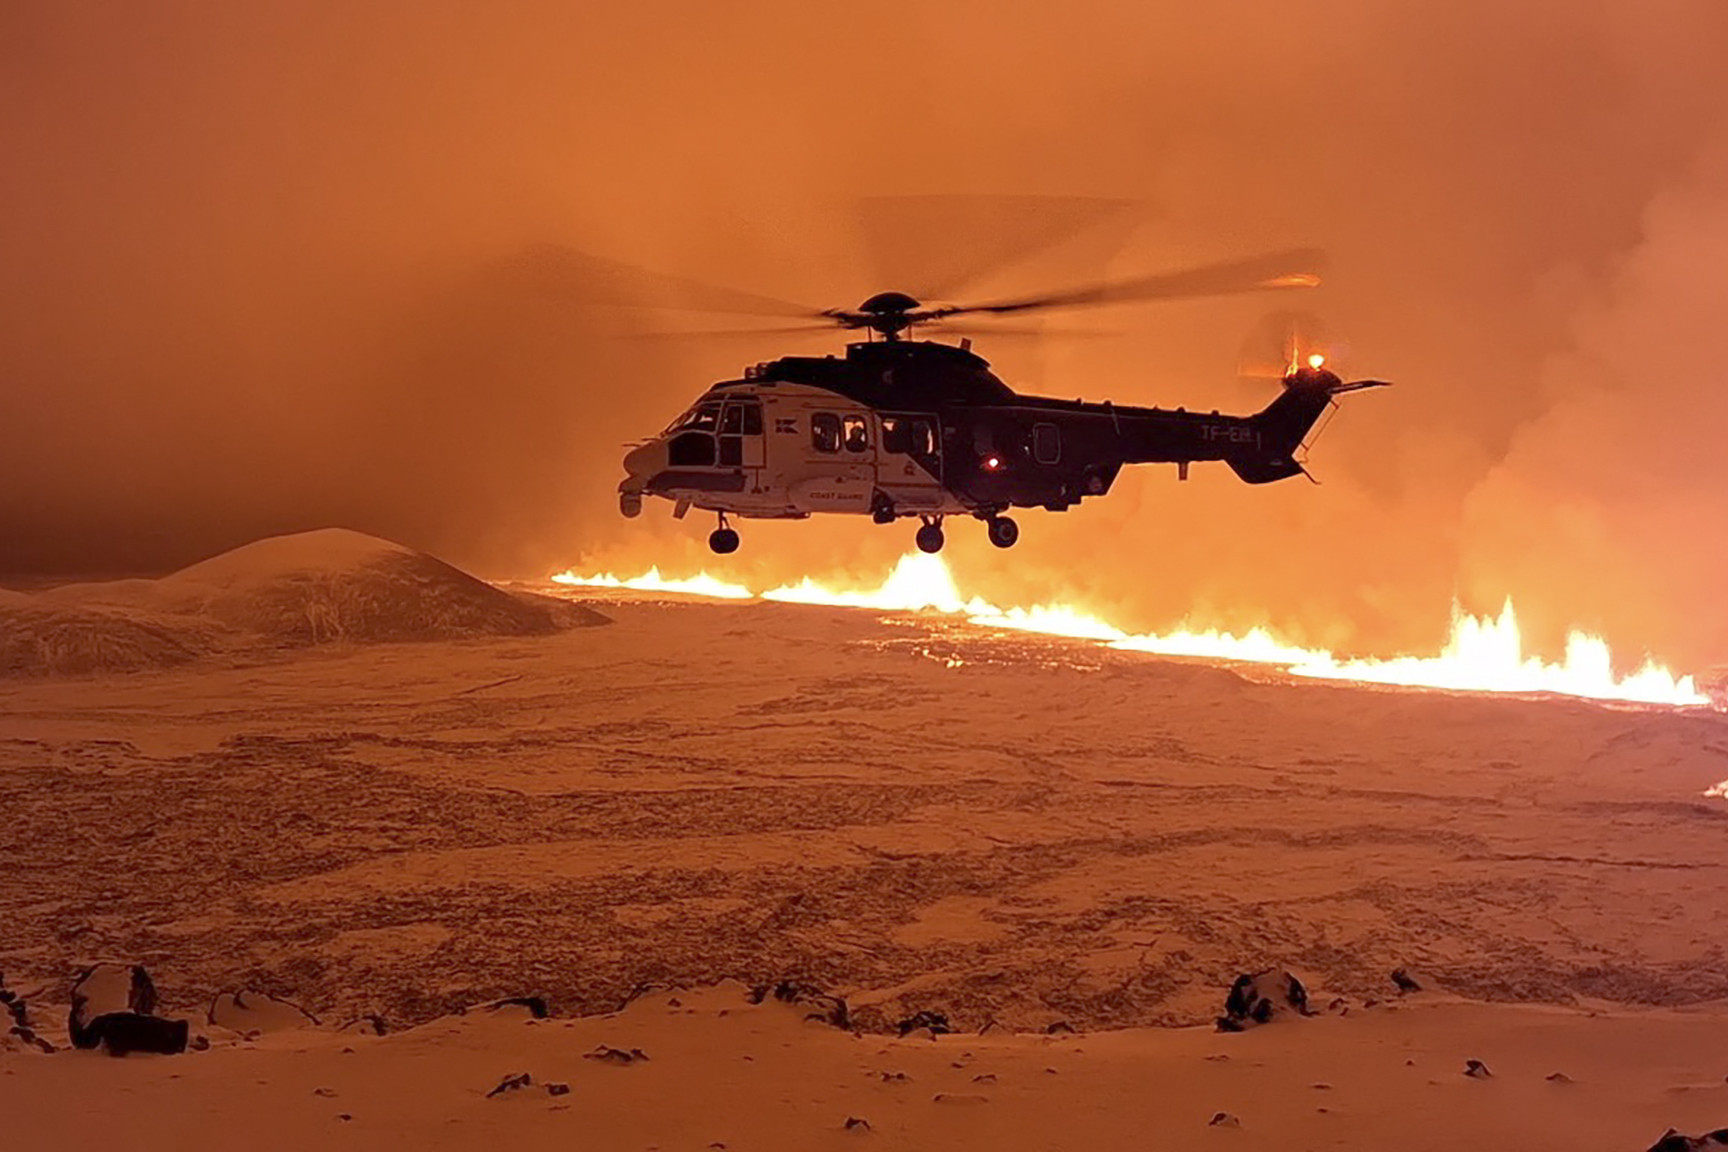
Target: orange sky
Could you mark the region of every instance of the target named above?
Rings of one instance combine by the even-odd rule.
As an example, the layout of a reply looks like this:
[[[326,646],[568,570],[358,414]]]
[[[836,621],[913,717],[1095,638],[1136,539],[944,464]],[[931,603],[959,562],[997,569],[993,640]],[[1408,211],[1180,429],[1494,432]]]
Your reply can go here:
[[[554,243],[819,306],[853,305],[896,272],[863,242],[852,206],[860,196],[959,192],[1099,195],[1134,201],[1138,225],[1109,249],[1060,252],[978,285],[981,293],[1047,288],[1111,258],[1120,275],[1304,243],[1332,252],[1330,283],[1307,302],[1350,339],[1346,369],[1401,384],[1352,401],[1312,461],[1324,484],[1250,489],[1214,468],[1179,488],[1167,468],[1129,473],[1111,497],[1062,516],[1028,513],[1012,554],[951,531],[953,562],[999,600],[1078,595],[1140,627],[1192,612],[1228,625],[1272,620],[1297,639],[1385,649],[1433,643],[1454,593],[1479,610],[1512,593],[1540,636],[1577,622],[1685,664],[1728,659],[1728,609],[1717,592],[1728,489],[1714,432],[1727,416],[1717,310],[1728,295],[1728,9],[1715,0],[1370,3],[932,3],[872,23],[857,7],[810,3],[151,3],[14,0],[0,12],[0,570],[22,575],[167,568],[264,533],[336,523],[395,537],[490,571],[538,571],[572,562],[695,562],[707,524],[618,518],[613,494],[622,442],[654,431],[706,383],[781,352],[839,348],[825,337],[663,342],[617,337],[618,317],[521,298],[497,267],[533,243]],[[1125,402],[1254,409],[1267,399],[1233,377],[1241,340],[1272,302],[1233,300],[1111,311],[1079,322],[1124,333],[1046,347],[979,345],[1013,384]],[[758,579],[883,564],[908,546],[909,532],[841,520],[749,527],[736,568]],[[914,281],[947,233],[915,227],[891,259]]]

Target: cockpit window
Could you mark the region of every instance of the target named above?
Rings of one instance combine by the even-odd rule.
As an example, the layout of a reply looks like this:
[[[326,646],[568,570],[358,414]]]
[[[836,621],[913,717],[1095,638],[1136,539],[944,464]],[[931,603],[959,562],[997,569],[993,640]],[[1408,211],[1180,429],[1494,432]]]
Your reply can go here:
[[[694,407],[669,426],[667,432],[688,431],[717,432],[722,406],[718,403],[703,403]]]
[[[668,447],[668,463],[674,467],[712,467],[715,463],[715,438],[709,435],[693,431],[677,433],[670,441]]]
[[[818,452],[833,453],[839,451],[841,444],[841,426],[839,418],[834,413],[818,412],[811,417],[812,445]]]

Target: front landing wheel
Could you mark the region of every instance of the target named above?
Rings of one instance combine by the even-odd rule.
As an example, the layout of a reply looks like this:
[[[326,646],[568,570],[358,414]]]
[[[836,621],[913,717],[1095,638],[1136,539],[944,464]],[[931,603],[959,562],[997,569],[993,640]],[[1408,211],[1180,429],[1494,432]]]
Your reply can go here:
[[[728,528],[718,528],[710,534],[709,545],[712,551],[718,554],[731,554],[738,549],[740,542],[739,534],[735,530]]]
[[[943,529],[939,524],[927,523],[918,530],[915,538],[918,548],[926,553],[933,554],[941,551],[945,542]]]
[[[1017,523],[1009,517],[992,517],[987,522],[988,538],[994,546],[1005,549],[1012,547],[1017,541],[1019,533]]]

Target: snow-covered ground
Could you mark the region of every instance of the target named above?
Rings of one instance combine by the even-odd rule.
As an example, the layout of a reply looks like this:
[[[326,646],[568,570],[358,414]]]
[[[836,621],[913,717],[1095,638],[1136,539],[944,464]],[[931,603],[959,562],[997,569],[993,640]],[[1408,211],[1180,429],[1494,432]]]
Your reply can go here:
[[[1728,1120],[1723,1050],[1728,804],[1702,794],[1728,774],[1728,716],[1539,699],[1487,698],[1306,683],[954,623],[776,603],[667,602],[615,592],[581,593],[614,623],[524,636],[221,651],[162,671],[0,682],[0,972],[52,1018],[78,965],[107,958],[148,964],[167,1010],[195,1016],[217,991],[243,986],[290,996],[331,1025],[370,1012],[402,1029],[502,995],[544,994],[556,1017],[533,1025],[462,1018],[379,1039],[300,1032],[178,1057],[115,1061],[0,1051],[0,1115],[53,1146],[88,1146],[105,1124],[196,1115],[241,1124],[281,1114],[254,1146],[461,1147],[516,1132],[533,1145],[819,1148],[858,1114],[887,1147],[1085,1147],[1273,1140],[1276,1146],[1462,1147],[1466,1135],[1499,1132],[1545,1147],[1645,1147],[1669,1123],[1696,1131]],[[1301,974],[1320,1007],[1341,996],[1352,1010],[1230,1037],[1166,1027],[1207,1023],[1236,973],[1273,964]],[[864,1038],[751,1010],[667,1010],[664,997],[728,978],[757,983],[793,977],[845,997]],[[484,1090],[513,1070],[574,1084],[571,1096],[483,1100]],[[880,1034],[917,1009],[943,1012],[966,1037],[890,1042]],[[578,1058],[598,1042],[649,1050],[652,1063],[619,1069]],[[1426,991],[1387,1006],[1395,966],[1416,973]],[[627,1029],[570,1015],[611,1012],[634,999]],[[1495,1067],[1489,1082],[1459,1075],[1468,1056]],[[1241,1117],[1239,1133],[1206,1127],[1216,1109]],[[905,1092],[877,1078],[892,1065],[915,1077]],[[81,1084],[83,1120],[54,1103]],[[1088,1035],[1034,1036],[1058,1021]]]

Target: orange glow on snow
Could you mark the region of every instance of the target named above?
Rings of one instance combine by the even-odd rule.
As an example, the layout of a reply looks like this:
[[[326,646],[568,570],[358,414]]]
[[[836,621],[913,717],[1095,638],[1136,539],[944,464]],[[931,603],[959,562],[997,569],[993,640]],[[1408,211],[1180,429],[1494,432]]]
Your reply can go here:
[[[1162,634],[1131,634],[1094,615],[1062,604],[1003,608],[961,592],[942,557],[916,552],[905,555],[878,588],[846,590],[809,580],[759,593],[762,600],[884,611],[930,611],[962,616],[979,626],[1099,642],[1120,650],[1219,661],[1275,665],[1302,677],[1444,690],[1525,694],[1552,693],[1593,699],[1679,706],[1710,705],[1690,676],[1677,676],[1649,660],[1636,672],[1617,677],[1607,643],[1580,631],[1569,635],[1564,658],[1556,664],[1526,653],[1510,599],[1497,617],[1474,617],[1454,607],[1450,639],[1438,655],[1345,659],[1327,651],[1286,644],[1261,627],[1242,634],[1181,628]],[[552,577],[557,583],[743,599],[759,596],[743,586],[725,583],[703,573],[689,580],[668,580],[653,568],[645,576],[624,580],[611,575],[580,577],[568,572]]]

